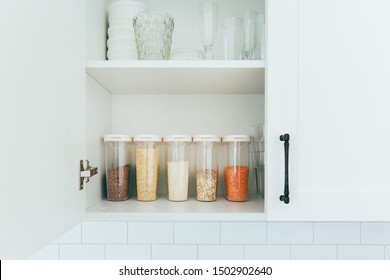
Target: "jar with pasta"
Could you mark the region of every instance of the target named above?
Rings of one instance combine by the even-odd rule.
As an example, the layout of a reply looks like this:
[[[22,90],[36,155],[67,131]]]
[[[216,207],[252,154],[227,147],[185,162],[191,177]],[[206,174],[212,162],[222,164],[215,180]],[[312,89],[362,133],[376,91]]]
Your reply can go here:
[[[152,201],[157,199],[158,180],[159,168],[159,164],[160,144],[162,140],[161,136],[153,135],[138,135],[134,136],[133,140],[136,144],[136,180],[137,200],[144,201]]]
[[[188,199],[189,170],[189,144],[193,139],[189,136],[185,135],[172,135],[164,137],[164,142],[166,145],[166,173],[167,181],[168,199],[172,201],[184,201]]]
[[[218,145],[221,141],[221,137],[214,135],[198,135],[193,137],[193,141],[195,145],[195,151],[196,158],[195,162],[195,166],[196,194],[196,199],[199,201],[214,201],[217,199],[218,179],[218,153],[219,145]]]
[[[228,157],[229,157],[227,166],[224,168],[225,190],[225,199],[232,201],[244,201],[248,200],[248,188],[249,166],[249,149],[250,137],[247,135],[231,135],[223,137],[223,142],[227,144],[228,148]]]

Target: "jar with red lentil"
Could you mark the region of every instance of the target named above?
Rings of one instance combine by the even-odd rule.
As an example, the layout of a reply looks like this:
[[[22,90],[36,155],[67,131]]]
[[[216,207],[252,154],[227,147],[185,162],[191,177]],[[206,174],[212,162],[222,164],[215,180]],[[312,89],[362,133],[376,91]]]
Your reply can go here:
[[[227,165],[224,169],[225,189],[225,199],[232,201],[248,201],[248,188],[249,166],[249,153],[250,135],[230,135],[223,137],[222,141],[227,144],[228,150],[228,161]]]

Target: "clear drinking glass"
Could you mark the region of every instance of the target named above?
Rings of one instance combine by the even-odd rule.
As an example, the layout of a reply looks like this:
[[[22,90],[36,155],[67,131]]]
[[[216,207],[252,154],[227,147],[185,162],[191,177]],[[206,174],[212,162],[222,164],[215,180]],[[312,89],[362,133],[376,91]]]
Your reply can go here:
[[[253,59],[254,51],[256,48],[259,40],[260,34],[259,13],[255,11],[248,11],[243,14],[243,47],[242,51],[244,60],[248,60]]]
[[[212,51],[217,32],[218,28],[218,5],[213,2],[205,2],[199,5],[199,29],[202,42],[205,52],[205,59],[209,60],[213,59],[213,51]]]
[[[147,11],[147,10],[137,14],[134,18],[133,22],[137,47],[138,59],[143,60],[167,60],[169,59],[172,41],[172,37],[174,28],[174,18],[164,12],[158,11]]]
[[[250,157],[251,162],[251,166],[254,172],[254,184],[256,195],[260,198],[264,198],[264,192],[265,180],[264,173],[265,169],[264,156],[265,149],[264,148],[264,124],[256,124],[251,126],[251,136],[250,134],[251,142],[251,159]]]
[[[242,56],[241,53],[242,48],[243,22],[241,18],[237,17],[226,17],[222,22],[220,28],[220,38],[218,44],[218,58],[224,60],[240,60]]]

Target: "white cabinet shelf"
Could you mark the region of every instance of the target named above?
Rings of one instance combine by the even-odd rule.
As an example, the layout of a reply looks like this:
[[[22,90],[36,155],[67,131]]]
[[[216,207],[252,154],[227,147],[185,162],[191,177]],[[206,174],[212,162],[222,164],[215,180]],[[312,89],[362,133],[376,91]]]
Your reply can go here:
[[[219,93],[230,94],[228,93],[238,94],[242,93],[249,94],[264,94],[264,61],[255,60],[257,61],[88,61],[86,67],[87,73],[112,94],[183,94],[204,93],[208,94]]]
[[[115,202],[103,200],[93,205],[87,209],[86,216],[86,220],[105,221],[265,221],[264,204],[264,200],[258,199],[254,197],[245,202],[234,202],[228,201],[223,197],[219,197],[215,202],[200,202],[192,198],[183,202],[173,202],[164,197],[161,197],[154,201],[148,202],[137,201],[135,198],[121,202]]]

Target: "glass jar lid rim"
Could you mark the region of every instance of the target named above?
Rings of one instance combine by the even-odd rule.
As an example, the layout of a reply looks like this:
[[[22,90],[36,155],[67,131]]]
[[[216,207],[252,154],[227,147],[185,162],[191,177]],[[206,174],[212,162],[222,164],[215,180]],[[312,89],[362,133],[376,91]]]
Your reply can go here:
[[[109,134],[111,135],[104,135],[103,141],[106,142],[130,142],[132,141],[132,137],[127,135],[113,134]]]
[[[147,141],[154,142],[161,142],[163,137],[156,135],[142,134],[144,135],[137,135],[133,137],[133,141],[136,142],[149,142]]]
[[[222,140],[224,142],[250,142],[250,136],[248,135],[226,135],[228,136],[224,136]]]
[[[193,141],[196,142],[221,142],[221,137],[217,135],[197,135],[193,137]]]
[[[167,135],[169,136],[165,136],[163,139],[164,142],[190,142],[192,141],[192,137],[187,135]]]

